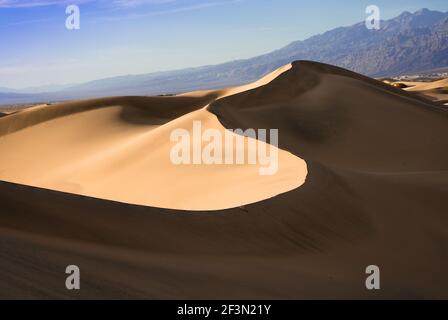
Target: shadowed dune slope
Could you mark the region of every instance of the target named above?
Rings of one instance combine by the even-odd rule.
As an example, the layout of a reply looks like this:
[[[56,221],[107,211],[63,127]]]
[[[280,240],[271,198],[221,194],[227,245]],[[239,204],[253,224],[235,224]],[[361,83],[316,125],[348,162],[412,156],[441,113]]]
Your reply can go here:
[[[419,96],[332,66],[308,62],[297,62],[269,82],[212,102],[209,109],[226,128],[278,128],[280,147],[306,161],[308,176],[302,186],[268,199],[240,207],[217,211],[184,211],[132,205],[0,181],[0,297],[105,298],[225,298],[229,299],[306,298],[447,298],[448,266],[448,176],[447,113],[438,106]],[[64,289],[65,269],[68,264],[78,264],[82,272],[82,291],[73,292]],[[381,268],[381,291],[369,291],[365,289],[366,267],[373,264]],[[191,117],[196,113],[210,116],[203,108],[180,118]],[[220,187],[207,180],[208,189]]]
[[[442,170],[448,170],[448,114],[447,110],[417,95],[390,86],[378,81],[332,66],[310,62],[295,62],[292,69],[282,74],[268,85],[215,101],[208,109],[228,128],[279,128],[279,146],[307,160],[314,160],[334,167],[379,172]]]
[[[408,175],[395,174],[375,175],[357,174],[329,169],[316,164],[309,164],[309,181],[302,187],[274,198],[240,208],[214,212],[187,212],[135,206],[0,182],[0,297],[101,298],[266,298],[446,298],[447,238],[446,227],[448,223],[446,199],[448,173],[439,172]],[[81,292],[70,292],[63,288],[65,267],[74,262],[81,267],[83,280]],[[373,293],[364,289],[365,267],[374,263],[383,271],[382,290]]]

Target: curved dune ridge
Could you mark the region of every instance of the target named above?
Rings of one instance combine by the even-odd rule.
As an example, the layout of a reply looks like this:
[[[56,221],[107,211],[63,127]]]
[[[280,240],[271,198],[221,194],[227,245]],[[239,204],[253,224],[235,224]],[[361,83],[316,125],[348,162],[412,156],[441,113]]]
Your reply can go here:
[[[0,182],[0,297],[40,298],[267,299],[377,299],[447,299],[448,237],[448,108],[424,97],[336,67],[313,62],[299,61],[286,66],[257,84],[214,91],[195,92],[175,97],[122,97],[80,101],[33,109],[0,118],[0,178],[27,184]],[[280,169],[276,176],[260,177],[255,166],[235,166],[171,168],[164,160],[167,152],[167,134],[173,126],[190,130],[193,119],[220,130],[242,128],[279,129]],[[82,290],[75,292],[64,289],[65,266],[75,263],[81,267]],[[380,266],[382,290],[366,291],[366,268],[370,265]],[[132,205],[147,198],[161,206],[203,209],[197,212]],[[66,193],[29,186],[43,184],[70,191]],[[150,188],[155,194],[138,194],[144,188]],[[211,207],[229,209],[210,212]]]
[[[411,92],[419,93],[429,98],[434,101],[442,103],[448,103],[448,79],[442,79],[438,80],[429,82],[422,82],[402,81],[396,82],[392,84],[395,85],[402,86],[404,90]]]
[[[417,82],[407,81],[397,82],[403,84],[407,86],[407,91],[424,91],[443,88],[448,86],[448,79],[442,79],[440,80],[428,82]]]
[[[448,153],[443,151],[448,147],[448,142],[444,137],[447,132],[447,109],[433,103],[422,97],[340,68],[309,62],[295,62],[291,70],[282,74],[267,85],[213,102],[208,109],[228,128],[262,128],[266,126],[277,127],[281,133],[280,147],[308,161],[313,160],[336,167],[354,170],[363,170],[368,172],[421,171],[428,168],[443,170],[448,169]]]
[[[268,83],[291,66],[287,66],[250,85],[222,90],[188,94],[179,97],[143,98],[109,98],[67,103],[51,106],[37,106],[2,119],[0,127],[3,132],[0,143],[0,180],[115,201],[164,208],[190,210],[216,210],[241,206],[266,199],[299,187],[305,182],[307,171],[305,162],[288,152],[272,147],[278,154],[278,172],[269,176],[260,175],[261,164],[247,164],[206,165],[175,165],[170,158],[170,151],[175,145],[169,138],[175,129],[185,129],[193,137],[193,121],[201,121],[202,132],[208,129],[217,129],[224,139],[226,129],[202,106],[214,99],[239,93]],[[246,161],[251,138],[244,138]],[[235,143],[238,136],[231,133]],[[267,144],[260,141],[260,147]],[[203,149],[208,143],[202,142]],[[235,145],[232,152],[236,155]],[[195,108],[199,110],[188,113]]]

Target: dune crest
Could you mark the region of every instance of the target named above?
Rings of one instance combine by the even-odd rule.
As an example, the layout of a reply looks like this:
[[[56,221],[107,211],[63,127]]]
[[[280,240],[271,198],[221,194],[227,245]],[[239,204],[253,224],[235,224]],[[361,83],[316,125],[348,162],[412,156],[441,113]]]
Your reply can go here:
[[[273,81],[277,77],[286,72],[292,68],[292,64],[286,64],[263,77],[255,82],[244,85],[222,89],[216,90],[211,90],[197,91],[185,93],[178,96],[191,97],[199,97],[210,94],[214,95],[218,98],[222,98],[237,94],[246,91],[258,88],[266,85]]]
[[[260,164],[226,165],[174,165],[170,159],[170,150],[174,145],[170,140],[170,134],[177,129],[185,129],[191,133],[193,121],[201,121],[204,130],[215,129],[224,134],[226,130],[215,117],[204,108],[210,100],[248,90],[268,83],[289,67],[285,67],[253,84],[228,90],[210,91],[177,97],[141,98],[108,98],[65,103],[52,106],[39,106],[22,111],[5,119],[0,130],[0,152],[3,156],[0,160],[0,180],[125,203],[164,208],[184,210],[218,210],[241,206],[267,199],[299,187],[305,182],[307,173],[306,162],[286,151],[279,150],[278,165],[280,170],[273,176],[260,176]],[[245,149],[248,144],[249,138],[245,138]]]
[[[281,133],[280,148],[291,152],[307,161],[317,161],[333,167],[370,172],[424,171],[428,168],[443,170],[448,169],[448,153],[444,152],[448,147],[447,139],[441,138],[447,135],[448,113],[446,109],[420,96],[338,67],[307,61],[293,62],[293,67],[280,75],[267,85],[224,98],[211,103],[208,110],[216,115],[221,123],[227,128],[253,128],[276,127]]]

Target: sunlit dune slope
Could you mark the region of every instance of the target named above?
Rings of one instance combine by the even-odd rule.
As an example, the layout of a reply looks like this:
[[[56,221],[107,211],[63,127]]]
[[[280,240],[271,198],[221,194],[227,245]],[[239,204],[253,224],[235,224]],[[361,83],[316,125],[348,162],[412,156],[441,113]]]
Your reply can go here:
[[[409,87],[405,89],[408,91],[424,91],[443,88],[448,87],[448,79],[442,79],[440,80],[428,82],[409,82],[403,81],[405,82],[398,82],[404,84]]]
[[[224,136],[226,131],[214,116],[203,108],[212,100],[221,96],[244,91],[247,87],[242,87],[222,91],[198,93],[179,97],[127,97],[99,99],[30,108],[0,120],[0,154],[0,179],[7,181],[116,201],[164,208],[198,210],[214,210],[240,206],[269,198],[296,188],[304,183],[307,171],[304,161],[284,151],[279,150],[278,173],[268,176],[259,175],[262,164],[216,165],[175,165],[170,158],[170,150],[176,144],[169,140],[171,133],[177,129],[187,129],[192,137],[193,121],[202,121],[202,132],[209,128],[216,129]],[[267,83],[275,77],[271,75],[259,82],[249,86],[251,88]],[[246,138],[245,146],[247,155],[248,142],[251,138]]]
[[[401,81],[393,83],[393,85],[398,85],[403,86],[406,91],[418,93],[432,100],[444,103],[448,102],[448,79],[444,79],[440,80],[427,82],[411,82]]]

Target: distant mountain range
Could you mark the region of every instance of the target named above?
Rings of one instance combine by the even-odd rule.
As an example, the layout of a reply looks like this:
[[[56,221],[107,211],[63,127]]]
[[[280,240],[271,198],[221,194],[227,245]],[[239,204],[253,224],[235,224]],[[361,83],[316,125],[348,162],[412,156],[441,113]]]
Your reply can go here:
[[[0,87],[0,104],[13,104],[54,101],[95,97],[102,96],[171,94],[202,89],[211,89],[236,85],[254,81],[281,66],[296,60],[310,60],[332,64],[360,73],[374,77],[399,75],[446,67],[448,66],[448,13],[423,9],[413,13],[405,12],[395,18],[382,22],[380,30],[368,30],[363,22],[347,27],[341,27],[302,41],[296,41],[281,49],[249,59],[234,61],[218,65],[139,75],[122,76],[92,81],[82,84],[61,88],[51,92],[39,92],[39,87],[32,92],[13,91]]]

